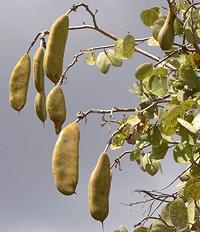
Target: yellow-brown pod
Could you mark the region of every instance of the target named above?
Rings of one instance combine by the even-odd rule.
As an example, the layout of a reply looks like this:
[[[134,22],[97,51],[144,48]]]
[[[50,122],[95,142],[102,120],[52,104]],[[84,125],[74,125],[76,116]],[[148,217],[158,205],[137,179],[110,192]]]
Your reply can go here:
[[[112,173],[110,169],[110,163],[108,155],[106,153],[102,153],[99,158],[95,168],[94,169],[90,177],[88,187],[89,208],[91,216],[95,219],[101,221],[103,224],[103,222],[108,215],[109,211],[109,196],[111,183]]]
[[[65,98],[61,87],[59,86],[55,86],[49,93],[47,97],[46,104],[47,111],[50,118],[54,123],[55,129],[56,134],[59,134],[62,128],[62,124],[63,124],[66,118],[66,111]]]
[[[37,115],[40,120],[44,123],[47,117],[46,106],[46,97],[44,92],[40,92],[39,94],[39,91],[36,95],[34,103],[35,110]]]
[[[168,12],[168,14],[164,23],[159,33],[158,34],[158,41],[160,46],[162,50],[167,50],[171,48],[173,44],[175,36],[174,23],[175,18],[176,16],[173,10],[171,8]]]
[[[28,53],[25,53],[18,62],[15,66],[11,74],[9,85],[9,103],[15,110],[20,111],[24,106],[26,102],[28,86],[30,77],[30,73],[31,65],[30,58]]]
[[[42,47],[39,47],[36,52],[33,59],[33,74],[35,87],[38,92],[42,92],[44,89],[44,73],[43,66],[44,52]]]
[[[65,195],[71,195],[75,193],[75,190],[78,182],[79,166],[79,147],[80,133],[78,125],[75,122],[68,125],[64,128],[62,130],[55,145],[53,152],[52,163],[52,170],[55,183],[58,190]]]
[[[46,49],[44,57],[44,69],[47,76],[52,82],[57,83],[59,80],[62,73],[63,63],[64,53],[68,34],[69,22],[68,16],[66,14],[61,16],[52,24],[50,31]]]

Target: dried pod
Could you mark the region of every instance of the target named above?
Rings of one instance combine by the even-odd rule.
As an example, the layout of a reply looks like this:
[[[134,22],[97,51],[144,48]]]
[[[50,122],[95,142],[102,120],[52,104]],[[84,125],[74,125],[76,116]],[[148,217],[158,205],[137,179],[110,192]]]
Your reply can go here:
[[[80,133],[78,125],[74,122],[66,126],[61,132],[55,145],[53,153],[52,162],[52,170],[55,183],[58,190],[65,195],[71,195],[75,193],[75,191],[78,181],[78,177],[79,155],[79,147]]]
[[[112,174],[110,168],[110,163],[108,155],[106,153],[102,153],[99,158],[95,168],[94,169],[90,177],[88,187],[89,207],[91,216],[95,219],[101,221],[103,224],[103,222],[108,215],[109,211],[109,197],[111,182]]]
[[[43,92],[44,90],[44,73],[43,66],[44,52],[42,47],[39,47],[36,52],[33,59],[33,74],[35,87],[38,93],[39,92]]]
[[[30,76],[31,65],[30,58],[28,53],[25,53],[18,62],[14,68],[11,74],[9,85],[9,103],[15,110],[20,111],[24,106],[26,102],[28,87]]]
[[[44,57],[44,69],[47,76],[52,82],[57,83],[59,80],[62,73],[63,65],[63,61],[65,48],[68,35],[69,21],[68,17],[66,14],[61,16],[52,24],[50,31],[48,40],[46,50]]]
[[[46,97],[44,92],[39,92],[41,93],[37,93],[35,99],[34,104],[36,113],[39,119],[44,123],[47,117],[46,106]]]
[[[47,97],[46,104],[47,111],[50,118],[54,123],[55,129],[56,134],[59,134],[62,128],[62,124],[63,124],[66,118],[66,111],[65,98],[61,87],[59,86],[55,86],[49,93]]]
[[[167,50],[171,48],[173,44],[175,36],[174,23],[175,18],[176,16],[173,10],[171,8],[168,12],[168,14],[164,23],[158,35],[158,41],[160,46],[162,50]]]

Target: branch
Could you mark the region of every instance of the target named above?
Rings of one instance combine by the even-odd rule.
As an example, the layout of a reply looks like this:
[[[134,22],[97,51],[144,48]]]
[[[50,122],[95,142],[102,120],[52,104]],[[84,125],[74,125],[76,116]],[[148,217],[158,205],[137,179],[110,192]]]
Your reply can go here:
[[[124,152],[118,157],[116,157],[116,158],[112,164],[110,168],[112,169],[113,167],[117,168],[118,164],[120,168],[120,162],[122,158],[126,155],[131,153],[132,151],[133,150],[129,150]]]
[[[165,187],[160,190],[164,190],[171,186],[173,184],[186,172],[200,159],[200,155],[196,160],[195,158],[195,161],[191,163],[192,164],[179,175],[169,184]]]
[[[80,50],[80,52],[78,54],[74,55],[72,62],[70,63],[64,71],[62,75],[61,76],[60,81],[59,79],[58,85],[62,85],[65,78],[65,80],[67,80],[67,76],[66,75],[69,69],[74,66],[76,62],[77,62],[79,57],[85,54],[85,51],[91,51],[103,49],[111,48],[115,45],[103,45],[105,46],[100,46],[86,49],[82,50]]]
[[[93,114],[109,114],[117,112],[134,112],[137,110],[134,108],[120,108],[114,107],[114,108],[107,110],[95,109],[91,109],[85,112],[79,111],[81,112],[77,113],[77,118],[75,122],[78,122],[83,119],[86,118],[87,115],[95,113]]]
[[[45,30],[43,31],[38,33],[33,40],[30,45],[27,51],[27,53],[29,53],[31,49],[34,45],[39,37],[40,37],[40,35],[42,40],[48,33],[49,35],[49,32]]]
[[[158,65],[167,60],[175,54],[181,50],[179,49],[176,50],[172,52],[167,56],[165,57],[155,64],[154,63],[154,67],[158,66]]]
[[[108,149],[112,142],[112,140],[116,134],[121,133],[123,130],[128,124],[127,122],[123,124],[112,134],[112,135],[110,139],[108,141],[106,146],[104,150],[104,153],[107,152]]]
[[[196,2],[198,3],[192,3],[194,4],[189,3],[191,4],[184,13],[184,17],[185,17],[189,10],[194,7],[194,8],[199,5],[200,5],[200,2]]]

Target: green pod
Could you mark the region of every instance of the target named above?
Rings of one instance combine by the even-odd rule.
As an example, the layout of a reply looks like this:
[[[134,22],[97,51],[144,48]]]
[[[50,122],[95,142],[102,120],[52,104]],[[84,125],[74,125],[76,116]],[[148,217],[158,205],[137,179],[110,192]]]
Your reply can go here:
[[[96,220],[97,220],[103,223],[103,222],[108,215],[109,211],[109,196],[111,183],[112,173],[110,169],[110,163],[108,155],[106,153],[102,153],[99,158],[95,168],[94,169],[90,177],[88,186],[88,190],[89,208],[91,216]]]
[[[9,103],[11,106],[13,108],[18,111],[20,111],[24,106],[26,102],[27,96],[28,87],[30,76],[31,65],[30,58],[28,53],[25,53],[18,62],[15,66],[11,74],[9,85]]]
[[[80,133],[78,125],[74,122],[66,126],[61,132],[56,143],[53,151],[52,164],[52,170],[55,183],[57,188],[62,194],[67,195],[71,195],[75,193],[75,190],[78,182],[79,166],[79,147]]]
[[[170,9],[163,25],[159,33],[158,34],[158,41],[160,46],[162,50],[167,50],[171,48],[173,44],[175,36],[174,23],[175,18],[176,16],[174,12]]]
[[[46,104],[47,111],[50,118],[54,123],[55,129],[56,134],[59,134],[62,128],[62,124],[63,124],[66,118],[66,109],[65,98],[61,87],[59,86],[55,86],[49,93],[47,97]]]
[[[42,47],[39,47],[36,52],[33,59],[33,74],[35,87],[38,93],[39,92],[43,92],[44,90],[44,73],[43,66],[44,52]]]
[[[44,123],[47,117],[46,106],[46,97],[44,92],[39,92],[41,93],[37,93],[35,98],[34,105],[36,113],[39,119]]]
[[[48,40],[46,50],[44,57],[44,69],[47,76],[50,80],[56,84],[59,80],[62,73],[63,65],[63,61],[65,48],[68,35],[69,21],[68,17],[66,14],[61,16],[52,24],[50,31]]]

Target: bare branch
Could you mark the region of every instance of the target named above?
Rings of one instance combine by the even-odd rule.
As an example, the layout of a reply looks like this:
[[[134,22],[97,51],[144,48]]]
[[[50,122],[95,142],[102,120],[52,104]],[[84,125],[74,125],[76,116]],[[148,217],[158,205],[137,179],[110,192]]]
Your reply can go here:
[[[29,53],[31,49],[34,45],[39,37],[41,38],[39,39],[44,39],[44,37],[48,34],[50,33],[46,30],[45,30],[41,32],[40,32],[36,35],[34,39],[31,43],[27,51],[27,53]]]
[[[129,150],[124,152],[118,157],[116,157],[116,158],[112,164],[111,166],[111,170],[113,167],[117,167],[117,166],[121,160],[124,156],[131,153],[132,151],[133,150]]]
[[[87,116],[87,115],[95,113],[93,114],[110,114],[112,112],[134,112],[136,111],[135,108],[119,108],[115,107],[112,109],[107,110],[95,109],[91,109],[85,112],[81,112],[81,110],[77,115],[76,123],[77,122],[78,122]]]
[[[107,151],[112,142],[112,140],[116,134],[117,134],[123,131],[123,130],[128,124],[129,123],[125,123],[123,124],[114,132],[113,133],[111,137],[108,141],[104,150],[104,152],[108,152]]]
[[[41,32],[39,32],[35,37],[34,39],[31,43],[27,51],[27,53],[29,53],[31,49],[34,45],[41,34]]]
[[[155,64],[154,63],[154,67],[158,66],[158,65],[167,60],[175,54],[179,52],[180,49],[178,49],[172,52],[167,56],[165,57]]]
[[[195,161],[191,163],[192,164],[179,175],[169,184],[165,187],[160,190],[164,190],[168,188],[173,184],[186,172],[200,159],[200,155],[196,160],[195,158]]]

